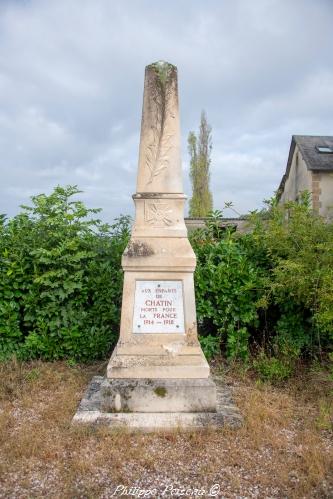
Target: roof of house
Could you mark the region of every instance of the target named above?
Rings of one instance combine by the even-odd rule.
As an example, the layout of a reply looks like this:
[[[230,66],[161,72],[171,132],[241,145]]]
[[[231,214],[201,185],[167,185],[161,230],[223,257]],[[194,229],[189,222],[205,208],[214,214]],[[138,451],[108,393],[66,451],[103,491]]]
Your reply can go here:
[[[282,178],[278,191],[279,196],[283,191],[285,182],[288,177],[291,166],[296,144],[300,151],[302,157],[305,162],[308,169],[312,171],[331,172],[333,171],[333,154],[331,153],[319,152],[317,147],[327,147],[333,149],[333,136],[321,136],[299,135],[293,135],[292,137],[287,164],[286,171]]]

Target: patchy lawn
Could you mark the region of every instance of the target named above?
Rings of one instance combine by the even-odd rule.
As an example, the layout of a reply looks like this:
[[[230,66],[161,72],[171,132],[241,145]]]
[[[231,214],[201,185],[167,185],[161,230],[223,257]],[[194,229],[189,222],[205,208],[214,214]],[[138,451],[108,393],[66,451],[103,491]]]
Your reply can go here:
[[[258,383],[249,373],[242,375],[236,370],[225,375],[226,382],[232,385],[234,398],[244,417],[244,427],[236,430],[225,428],[220,431],[154,434],[131,434],[125,431],[111,431],[106,428],[71,427],[70,422],[91,375],[104,373],[105,365],[99,364],[82,367],[71,367],[62,362],[50,363],[34,362],[25,364],[9,363],[0,365],[0,400],[0,498],[50,497],[55,498],[108,498],[114,494],[120,497],[138,497],[143,488],[148,490],[145,497],[172,497],[181,497],[181,488],[196,489],[205,497],[209,497],[209,490],[216,483],[220,488],[211,489],[219,497],[279,497],[316,498],[333,496],[333,452],[331,426],[332,399],[333,387],[328,373],[321,370],[300,371],[298,377],[279,387]],[[121,486],[133,487],[127,493]]]

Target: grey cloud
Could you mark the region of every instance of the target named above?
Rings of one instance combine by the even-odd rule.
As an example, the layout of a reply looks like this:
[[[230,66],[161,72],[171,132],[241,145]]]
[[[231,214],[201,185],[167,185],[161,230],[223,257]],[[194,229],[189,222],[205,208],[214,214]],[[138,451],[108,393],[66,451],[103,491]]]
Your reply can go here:
[[[131,195],[135,190],[143,85],[144,65],[165,58],[179,67],[179,79],[185,190],[190,193],[186,139],[189,129],[197,129],[201,109],[205,108],[213,129],[212,186],[216,208],[222,208],[225,201],[232,200],[241,213],[260,207],[263,199],[269,197],[277,187],[284,171],[292,133],[332,134],[333,71],[331,63],[333,7],[331,0],[265,0],[221,2],[217,0],[160,2],[125,0],[121,2],[76,0],[60,0],[56,2],[7,0],[0,5],[0,151],[1,157],[0,212],[15,214],[20,203],[26,203],[30,195],[40,192],[49,192],[57,184],[77,184],[84,192],[83,199],[92,206],[102,207],[104,219],[110,221],[121,212],[133,213]]]

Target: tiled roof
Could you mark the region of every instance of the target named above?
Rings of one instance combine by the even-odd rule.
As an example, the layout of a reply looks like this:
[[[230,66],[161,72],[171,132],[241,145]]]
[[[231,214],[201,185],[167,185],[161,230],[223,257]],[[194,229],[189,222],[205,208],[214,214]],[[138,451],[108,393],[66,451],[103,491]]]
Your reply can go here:
[[[333,149],[333,136],[320,136],[298,135],[293,135],[290,148],[286,171],[281,181],[278,191],[278,197],[283,191],[285,182],[288,177],[294,153],[295,147],[297,145],[300,151],[302,157],[305,162],[308,169],[312,171],[331,172],[333,171],[333,154],[320,152],[318,151],[317,147],[328,147]]]
[[[301,154],[309,170],[333,171],[333,153],[323,153],[318,151],[316,147],[329,147],[333,150],[333,136],[310,136],[294,135],[293,139],[299,147]]]

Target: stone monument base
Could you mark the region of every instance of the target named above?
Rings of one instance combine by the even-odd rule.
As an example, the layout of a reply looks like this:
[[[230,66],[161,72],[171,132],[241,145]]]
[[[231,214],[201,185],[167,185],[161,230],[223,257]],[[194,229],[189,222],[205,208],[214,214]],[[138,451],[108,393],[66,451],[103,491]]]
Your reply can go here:
[[[149,432],[153,431],[182,429],[183,430],[193,430],[209,428],[216,429],[226,425],[238,428],[242,423],[242,419],[236,407],[232,401],[228,387],[215,384],[211,379],[182,380],[120,379],[108,379],[101,376],[94,376],[86,392],[72,421],[73,424],[102,424],[115,428],[124,428]]]
[[[172,412],[214,412],[216,409],[216,389],[215,384],[210,378],[204,379],[109,379],[105,378],[100,386],[101,395],[103,400],[103,409],[108,412],[155,412],[159,413]]]

